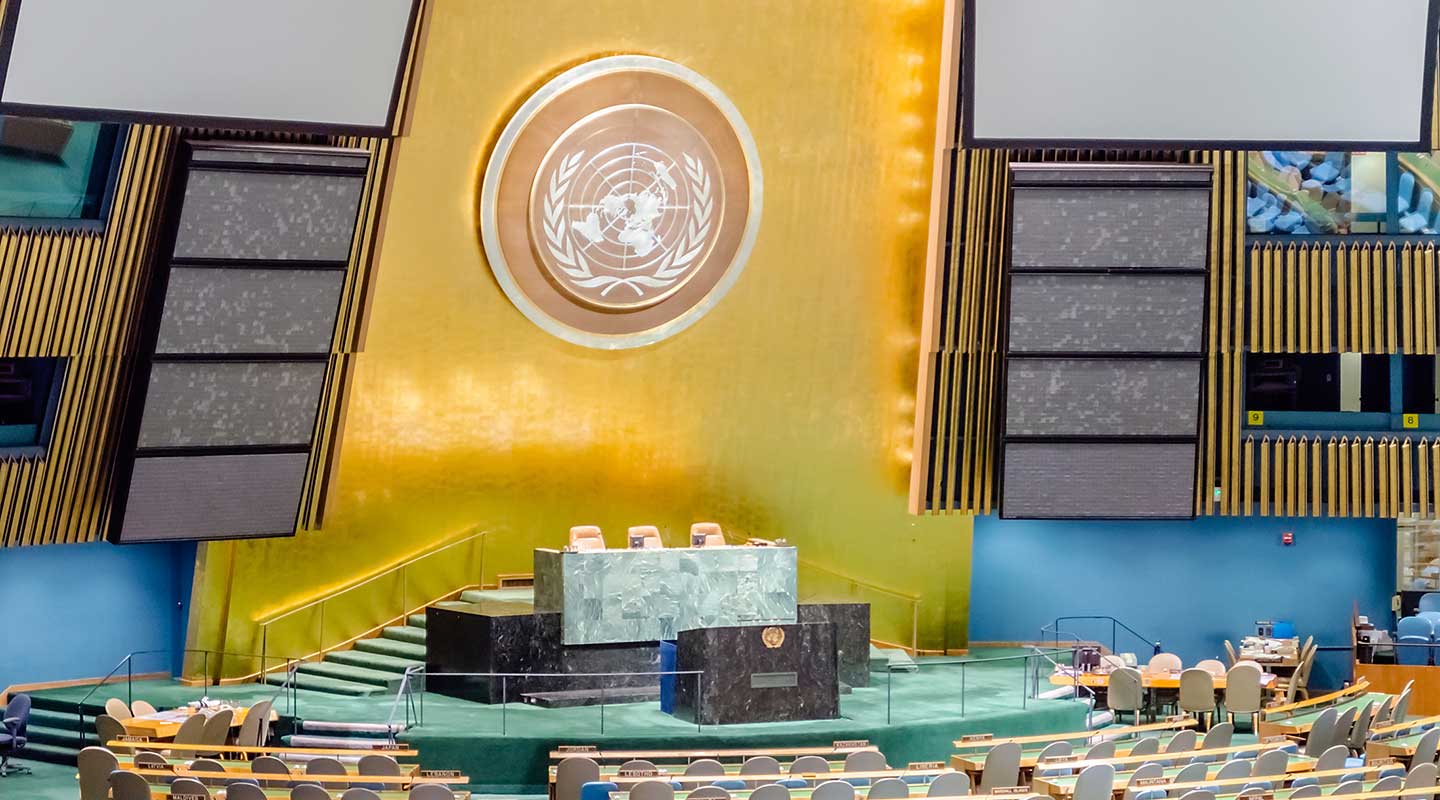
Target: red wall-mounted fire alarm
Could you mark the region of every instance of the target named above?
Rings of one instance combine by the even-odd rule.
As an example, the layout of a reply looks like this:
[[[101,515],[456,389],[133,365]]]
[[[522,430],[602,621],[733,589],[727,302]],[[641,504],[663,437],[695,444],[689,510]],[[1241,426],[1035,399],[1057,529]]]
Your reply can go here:
[[[1287,531],[1282,533],[1281,541],[1282,545],[1289,546],[1294,545],[1295,539],[1293,532]]]

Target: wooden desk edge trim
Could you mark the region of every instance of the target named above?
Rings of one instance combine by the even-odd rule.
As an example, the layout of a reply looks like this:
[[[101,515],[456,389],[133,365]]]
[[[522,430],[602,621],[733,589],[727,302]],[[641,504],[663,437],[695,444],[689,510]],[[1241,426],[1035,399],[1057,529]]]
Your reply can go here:
[[[1044,734],[969,742],[954,740],[951,745],[960,749],[969,749],[992,746],[1005,743],[1018,743],[1022,744],[1103,737],[1119,737],[1134,733],[1161,730],[1181,729],[1194,727],[1199,723],[1196,719],[1188,717],[1186,719],[1109,729],[1097,729],[1080,732],[1068,732],[1054,735]]]
[[[1290,713],[1298,709],[1302,709],[1322,706],[1333,700],[1336,701],[1350,695],[1357,695],[1369,690],[1369,681],[1363,677],[1351,686],[1332,693],[1311,699],[1261,710],[1262,717],[1268,718],[1272,714]]]

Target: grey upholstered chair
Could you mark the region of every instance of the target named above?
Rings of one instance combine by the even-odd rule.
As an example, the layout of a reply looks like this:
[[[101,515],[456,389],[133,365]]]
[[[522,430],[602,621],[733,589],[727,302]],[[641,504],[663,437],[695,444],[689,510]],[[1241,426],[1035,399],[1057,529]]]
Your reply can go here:
[[[1327,747],[1337,745],[1345,745],[1347,750],[1350,737],[1359,712],[1358,708],[1352,706],[1347,708],[1336,717],[1335,725],[1331,732]]]
[[[1253,770],[1254,761],[1247,759],[1236,759],[1224,763],[1217,772],[1215,778],[1221,781],[1232,779],[1249,777]]]
[[[1317,757],[1326,750],[1338,743],[1336,739],[1337,711],[1332,707],[1325,709],[1315,718],[1308,733],[1303,751],[1304,755],[1311,757]]]
[[[1182,713],[1199,715],[1203,718],[1215,710],[1215,699],[1214,676],[1208,671],[1198,668],[1189,668],[1181,673],[1179,684],[1179,706]]]
[[[1313,771],[1322,772],[1338,770],[1344,768],[1349,754],[1348,747],[1336,744],[1320,754],[1313,765]],[[1318,777],[1319,783],[1327,785],[1338,783],[1338,776]]]
[[[1182,795],[1180,800],[1216,800],[1216,795],[1211,791],[1200,789],[1195,789],[1189,791]]]
[[[291,800],[333,800],[332,796],[328,790],[316,784],[300,784],[291,789],[290,796]]]
[[[792,761],[788,770],[789,774],[817,774],[830,772],[829,763],[825,758],[815,755],[799,756]]]
[[[1437,759],[1437,750],[1440,750],[1440,728],[1432,728],[1421,735],[1417,742],[1410,762],[1412,766],[1423,763],[1434,763]]]
[[[1228,721],[1216,724],[1207,731],[1202,739],[1200,749],[1215,749],[1229,747],[1232,743],[1235,728],[1233,723]]]
[[[173,740],[173,744],[196,745],[204,743],[203,735],[208,719],[202,714],[194,714],[184,720],[181,724]]]
[[[1193,730],[1187,729],[1178,732],[1167,742],[1164,748],[1164,752],[1168,754],[1175,753],[1183,753],[1195,750],[1198,738],[1198,734]]]
[[[251,762],[251,770],[254,775],[270,775],[283,776],[287,780],[262,780],[262,786],[273,788],[282,788],[288,786],[291,773],[289,766],[282,760],[274,756],[262,755]]]
[[[739,775],[781,775],[781,768],[778,760],[770,756],[754,756],[745,760],[740,766]]]
[[[1260,711],[1262,702],[1261,671],[1258,667],[1246,662],[1239,662],[1227,672],[1224,696],[1224,705],[1231,722],[1238,715],[1250,716],[1253,721]]]
[[[1363,754],[1366,740],[1372,727],[1374,716],[1380,704],[1372,701],[1361,708],[1355,720],[1346,743],[1351,750]]]
[[[969,795],[971,790],[971,784],[969,776],[962,772],[948,772],[940,775],[931,781],[927,789],[927,797],[952,797]]]
[[[690,762],[684,771],[685,776],[713,776],[718,777],[726,775],[726,771],[724,765],[716,759],[703,758]],[[778,764],[776,773],[769,774],[778,774]]]
[[[252,783],[236,781],[226,787],[226,800],[267,800],[267,796],[261,787]]]
[[[155,706],[144,700],[133,700],[130,705],[130,710],[135,717],[152,715],[158,712]]]
[[[1404,789],[1430,788],[1437,786],[1437,775],[1440,775],[1440,770],[1434,762],[1415,763],[1409,770],[1405,779]]]
[[[132,712],[129,706],[121,699],[112,697],[106,700],[104,705],[105,713],[121,721],[129,719],[133,716]]]
[[[1289,762],[1290,753],[1280,749],[1273,749],[1260,754],[1255,760],[1251,775],[1256,777],[1273,776],[1282,776],[1286,773]]]
[[[118,763],[114,754],[106,748],[91,746],[81,750],[77,757],[77,766],[79,777],[79,800],[108,800],[110,788],[110,774],[117,769]]]
[[[121,722],[113,716],[106,714],[102,714],[95,717],[95,725],[98,742],[101,746],[105,746],[119,737],[126,735],[126,730]]]
[[[236,744],[240,746],[249,747],[263,746],[268,739],[269,721],[272,705],[271,701],[265,700],[252,705],[248,710],[236,738]]]
[[[888,769],[888,765],[883,754],[875,750],[866,750],[849,753],[845,758],[844,765],[844,772],[860,772],[879,771]]]
[[[599,766],[594,760],[583,756],[571,756],[563,759],[557,766],[556,775],[556,800],[579,800],[581,787],[586,783],[598,781],[600,776]]]
[[[723,788],[716,786],[701,786],[689,792],[686,796],[686,800],[731,800],[731,796],[730,792]]]
[[[1122,713],[1132,713],[1137,723],[1144,705],[1143,677],[1139,669],[1126,667],[1111,672],[1109,676],[1107,705],[1118,723]]]
[[[1070,756],[1073,752],[1073,748],[1070,742],[1059,741],[1048,744],[1037,754],[1035,774],[1041,777],[1070,774],[1071,770],[1067,767],[1056,769],[1047,769],[1042,765],[1049,759]]]
[[[175,779],[170,785],[169,790],[171,795],[191,795],[206,798],[211,797],[208,787],[199,780],[187,777],[181,777]]]
[[[1199,782],[1205,780],[1208,776],[1209,764],[1196,762],[1189,764],[1181,768],[1172,779],[1172,784],[1182,784]],[[1171,797],[1180,797],[1187,792],[1183,790],[1171,791]]]
[[[444,785],[436,784],[419,784],[412,788],[408,796],[408,800],[455,800],[454,792]]]
[[[980,782],[977,791],[981,794],[988,794],[995,788],[1013,786],[1017,785],[1022,751],[1019,743],[1005,742],[991,747],[986,756]]]
[[[144,777],[134,772],[117,770],[110,773],[109,778],[112,800],[151,800],[150,786]]]
[[[629,796],[630,800],[673,800],[675,794],[674,788],[668,781],[656,780],[645,780],[636,784],[630,789]]]
[[[855,800],[855,789],[853,785],[845,781],[837,780],[829,780],[821,783],[815,788],[811,796],[811,800]]]
[[[870,787],[866,795],[867,800],[898,800],[909,797],[909,784],[897,777],[889,777],[876,780]]]
[[[1130,773],[1127,781],[1127,785],[1123,796],[1125,800],[1134,800],[1140,792],[1153,790],[1155,787],[1137,787],[1138,782],[1164,777],[1164,768],[1161,764],[1153,762],[1146,762]]]
[[[1073,789],[1072,800],[1110,800],[1113,794],[1115,775],[1114,766],[1107,764],[1095,764],[1083,769],[1077,778]]]
[[[1305,800],[1305,798],[1313,798],[1322,796],[1322,787],[1318,784],[1310,784],[1294,789],[1288,796],[1288,800]]]
[[[1408,711],[1413,691],[1413,680],[1408,682],[1396,700],[1393,709],[1390,720],[1394,724],[1398,724],[1407,721],[1408,717]]]
[[[757,787],[750,793],[750,800],[790,800],[790,791],[788,787],[777,783],[767,783]]]
[[[380,795],[368,788],[360,787],[352,787],[344,792],[341,796],[339,800],[380,800]]]
[[[1116,744],[1112,739],[1094,744],[1086,751],[1085,760],[1094,760],[1112,758],[1116,756]]]
[[[1135,756],[1141,756],[1154,755],[1160,753],[1160,741],[1158,737],[1148,736],[1137,740],[1129,751],[1128,755]]]

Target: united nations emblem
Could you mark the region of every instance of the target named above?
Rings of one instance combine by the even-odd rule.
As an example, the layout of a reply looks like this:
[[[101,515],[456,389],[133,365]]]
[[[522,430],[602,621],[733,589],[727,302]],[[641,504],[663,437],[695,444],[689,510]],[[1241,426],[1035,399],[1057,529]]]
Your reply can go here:
[[[738,278],[758,230],[761,204],[761,172],[753,140],[737,110],[713,84],[678,64],[650,57],[621,56],[590,61],[551,80],[528,99],[504,130],[491,157],[481,191],[481,232],[486,255],[501,287],[524,314],[547,331],[577,344],[612,349],[645,345],[682,331],[709,310]]]
[[[771,626],[763,629],[761,634],[762,642],[767,649],[776,649],[783,645],[785,638],[785,633],[782,627]]]

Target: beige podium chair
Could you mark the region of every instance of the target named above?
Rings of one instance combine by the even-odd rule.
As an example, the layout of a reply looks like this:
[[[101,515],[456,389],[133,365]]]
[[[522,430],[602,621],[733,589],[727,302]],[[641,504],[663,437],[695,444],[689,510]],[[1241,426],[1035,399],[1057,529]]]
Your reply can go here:
[[[643,526],[633,526],[628,529],[627,541],[630,549],[663,549],[664,545],[662,541],[657,526],[645,525]],[[636,543],[637,537],[640,537],[638,546]]]
[[[718,524],[709,522],[691,524],[691,538],[692,546],[709,547],[724,546],[726,542],[721,528]]]
[[[589,525],[573,526],[569,532],[569,543],[576,551],[602,551],[606,548],[601,529],[597,526]]]

